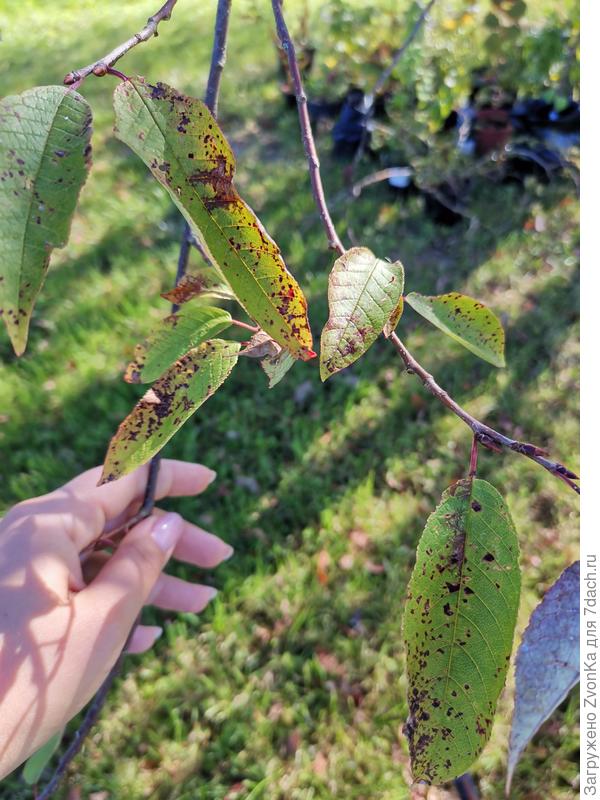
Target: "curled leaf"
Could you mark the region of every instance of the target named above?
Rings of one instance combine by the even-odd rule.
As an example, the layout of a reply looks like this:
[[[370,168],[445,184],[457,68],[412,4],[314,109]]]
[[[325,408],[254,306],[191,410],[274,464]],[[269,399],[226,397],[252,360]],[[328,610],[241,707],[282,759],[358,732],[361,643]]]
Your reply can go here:
[[[549,590],[532,614],[517,654],[516,663],[516,692],[509,747],[506,788],[508,793],[516,766],[523,751],[538,729],[579,681],[580,671],[579,631],[580,625],[580,564],[578,560],[565,570]]]
[[[229,375],[236,364],[240,343],[215,339],[206,342],[195,348],[173,364],[143,397],[120,425],[109,445],[100,484],[115,480],[149,461],[167,442],[193,413],[219,388]]]
[[[52,250],[66,244],[79,193],[86,179],[90,164],[91,111],[85,99],[78,93],[61,86],[41,86],[26,91],[19,95],[6,97],[0,103],[0,237],[2,241],[2,259],[0,263],[0,312],[17,355],[21,355],[26,347],[30,318],[36,298],[44,282]]]
[[[183,277],[173,289],[161,294],[162,297],[177,305],[181,305],[193,298],[201,295],[214,297],[225,300],[234,300],[235,296],[229,287],[223,283],[217,280],[218,276],[211,267],[209,275],[208,270],[197,273],[187,273]]]
[[[505,336],[501,323],[494,313],[483,304],[473,298],[454,292],[436,296],[427,296],[412,292],[405,297],[405,301],[424,318],[479,357],[497,367],[505,367],[504,349],[505,345]]]
[[[368,248],[356,247],[349,250],[336,260],[329,277],[328,299],[329,303],[329,318],[321,337],[320,372],[323,381],[355,361],[372,345],[392,316],[396,316],[404,285],[404,271],[401,262],[390,263],[377,258]]]
[[[216,307],[203,306],[194,308],[186,308],[165,318],[158,327],[143,343],[136,346],[134,359],[128,366],[124,376],[125,380],[130,383],[145,383],[154,381],[162,375],[170,365],[190,350],[205,341],[216,336],[231,325],[231,315],[226,311]]]
[[[415,781],[439,784],[457,777],[466,771],[482,750],[490,735],[498,697],[503,687],[510,658],[520,592],[519,551],[517,536],[508,508],[497,491],[486,481],[468,478],[457,482],[444,493],[441,503],[429,518],[418,546],[416,562],[409,585],[404,618],[404,636],[407,652],[409,718],[404,729],[409,741],[412,774]]]
[[[116,134],[145,162],[154,176],[166,189],[189,223],[208,257],[231,287],[238,301],[252,318],[276,341],[298,357],[307,360],[314,356],[305,298],[297,282],[287,270],[279,249],[250,208],[240,197],[233,183],[235,160],[231,149],[212,114],[201,101],[187,96],[162,83],[151,85],[139,77],[120,83],[115,92]]]

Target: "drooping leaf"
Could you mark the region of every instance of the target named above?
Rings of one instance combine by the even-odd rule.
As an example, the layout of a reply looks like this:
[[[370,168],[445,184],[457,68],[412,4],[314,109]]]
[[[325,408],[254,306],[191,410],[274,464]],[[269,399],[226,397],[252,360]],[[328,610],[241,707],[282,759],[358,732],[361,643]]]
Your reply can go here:
[[[329,277],[328,299],[329,303],[329,318],[321,337],[320,372],[323,381],[355,361],[370,347],[397,309],[404,287],[404,271],[401,262],[390,263],[377,258],[368,248],[356,247],[349,250],[336,260]]]
[[[159,378],[173,362],[180,358],[193,348],[217,335],[231,325],[231,315],[222,308],[202,306],[193,308],[188,307],[163,319],[159,326],[143,343],[136,346],[134,359],[128,366],[124,376],[126,381],[132,383],[144,383],[151,382]]]
[[[20,355],[25,351],[32,308],[45,279],[52,250],[64,246],[68,238],[72,217],[80,190],[86,179],[90,163],[91,110],[84,98],[77,93],[62,86],[41,86],[26,91],[19,95],[6,97],[0,103],[0,237],[2,244],[0,267],[0,310],[16,354]]]
[[[580,651],[579,647],[580,565],[578,560],[565,570],[549,590],[532,614],[517,654],[516,663],[516,692],[509,748],[506,787],[509,792],[515,768],[524,749],[542,724],[564,699],[572,688],[578,683],[580,674]]]
[[[259,329],[251,338],[239,355],[255,359],[256,358],[269,380],[268,388],[273,388],[285,375],[293,365],[296,360],[287,348],[283,348],[265,332]]]
[[[174,304],[181,305],[198,296],[210,296],[225,300],[234,300],[235,296],[229,287],[223,282],[218,280],[219,276],[213,268],[209,268],[203,271],[185,274],[179,282],[177,286],[167,292],[160,294],[163,298],[168,300]]]
[[[285,375],[292,367],[296,360],[287,349],[282,349],[278,355],[272,356],[268,356],[260,360],[260,365],[268,377],[268,388],[272,388],[280,382]]]
[[[392,314],[384,326],[383,331],[384,335],[389,338],[396,328],[404,310],[404,298],[400,297],[398,304],[392,313]]]
[[[519,552],[517,536],[508,508],[495,488],[483,480],[469,478],[457,482],[444,493],[441,503],[429,518],[418,546],[416,562],[408,589],[404,620],[404,636],[407,652],[409,718],[405,727],[409,742],[413,779],[437,784],[455,778],[466,771],[482,750],[490,735],[498,697],[503,687],[510,658],[520,592]]]
[[[229,375],[237,360],[240,343],[215,339],[199,345],[173,364],[167,371],[146,393],[119,427],[109,445],[105,460],[101,484],[114,480],[130,472],[150,460],[205,401],[216,392]]]
[[[484,305],[471,297],[454,292],[436,296],[427,296],[412,292],[405,297],[405,301],[424,318],[479,357],[497,367],[505,367],[504,349],[505,343],[504,331],[500,322],[494,313]]]
[[[201,101],[186,96],[164,84],[151,85],[140,78],[122,82],[115,91],[116,133],[148,166],[157,180],[165,187],[188,222],[214,266],[218,268],[249,315],[278,342],[299,357],[306,360],[314,356],[305,298],[297,282],[287,270],[279,249],[251,210],[242,200],[233,184],[235,161],[232,151],[211,113]]]
[[[47,742],[31,755],[25,763],[22,773],[23,780],[29,785],[34,785],[38,783],[47,765],[61,743],[64,733],[64,728],[51,737]]]

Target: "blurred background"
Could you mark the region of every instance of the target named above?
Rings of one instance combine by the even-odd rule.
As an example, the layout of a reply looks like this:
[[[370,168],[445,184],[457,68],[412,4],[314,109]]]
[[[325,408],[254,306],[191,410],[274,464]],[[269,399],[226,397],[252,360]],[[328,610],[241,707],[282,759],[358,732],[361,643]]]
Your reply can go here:
[[[358,363],[321,386],[316,362],[298,363],[271,392],[258,365],[243,358],[224,387],[167,446],[164,455],[203,462],[218,471],[218,480],[202,498],[179,502],[173,507],[234,545],[236,556],[206,579],[221,591],[205,614],[169,617],[149,609],[145,618],[166,624],[166,632],[150,654],[131,658],[59,796],[71,800],[162,799],[401,800],[410,797],[407,745],[401,731],[406,714],[401,625],[404,594],[420,532],[446,486],[465,472],[470,445],[469,431],[404,372],[394,350],[381,339]],[[286,12],[303,67],[331,211],[343,240],[405,264],[407,289],[433,294],[457,289],[483,300],[501,317],[507,333],[507,369],[495,370],[434,330],[407,308],[398,331],[410,349],[462,405],[508,434],[548,447],[557,458],[578,470],[578,4],[573,0],[440,0],[374,101],[369,96],[424,7],[409,0],[287,1]],[[144,390],[121,381],[134,346],[169,309],[159,295],[173,284],[182,219],[142,163],[112,136],[111,78],[89,78],[80,89],[94,108],[93,165],[66,248],[54,254],[47,282],[35,309],[28,352],[17,361],[2,330],[0,338],[0,512],[25,497],[49,491],[82,470],[102,462],[108,439]],[[235,0],[219,111],[222,126],[237,154],[237,186],[279,245],[308,298],[311,323],[317,337],[327,318],[327,277],[333,262],[313,204],[288,77],[275,41],[270,3]],[[0,2],[0,93],[4,96],[41,84],[61,83],[65,73],[100,57],[136,31],[157,8],[151,0],[122,1]],[[521,537],[523,582],[518,634],[546,589],[578,555],[578,502],[573,492],[525,458],[482,452],[479,470],[507,499]],[[203,97],[210,56],[215,4],[180,0],[158,38],[133,50],[117,67]],[[511,796],[520,800],[575,798],[578,772],[578,699],[573,693],[543,727],[520,761]],[[501,798],[512,701],[511,674],[489,744],[473,769],[483,799]],[[0,785],[1,798],[32,798],[17,772]],[[452,786],[429,791],[430,800],[457,797]]]

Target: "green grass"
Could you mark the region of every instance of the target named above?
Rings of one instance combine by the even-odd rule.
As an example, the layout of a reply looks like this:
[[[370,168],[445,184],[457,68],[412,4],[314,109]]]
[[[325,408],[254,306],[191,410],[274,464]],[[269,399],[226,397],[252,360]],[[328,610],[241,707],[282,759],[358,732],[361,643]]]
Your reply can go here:
[[[404,372],[392,348],[380,340],[358,364],[321,386],[316,363],[300,364],[271,392],[259,367],[243,358],[226,385],[165,448],[168,456],[201,461],[218,471],[218,480],[202,498],[174,503],[173,507],[231,542],[237,556],[206,578],[221,590],[217,600],[203,616],[147,614],[166,623],[166,634],[150,654],[128,659],[127,674],[113,692],[101,720],[69,773],[84,798],[103,789],[112,798],[322,800],[401,800],[409,797],[407,744],[400,730],[406,715],[401,629],[403,599],[419,534],[446,485],[465,473],[470,443],[468,431]],[[56,254],[34,316],[28,352],[16,361],[4,333],[0,338],[0,508],[56,487],[76,473],[102,461],[107,441],[141,392],[120,379],[134,345],[169,308],[158,295],[172,284],[181,220],[165,194],[123,145],[111,137],[110,79],[91,79],[81,88],[95,111],[94,163],[66,249]],[[544,187],[483,184],[476,195],[477,223],[439,229],[424,216],[420,201],[396,202],[382,185],[365,191],[357,201],[337,203],[333,212],[342,237],[406,265],[406,289],[432,293],[456,289],[480,298],[501,315],[507,331],[507,369],[495,371],[407,310],[399,331],[411,349],[461,404],[505,431],[543,446],[578,470],[578,205],[567,180]],[[238,154],[238,187],[277,241],[307,294],[313,330],[318,334],[327,317],[326,286],[332,259],[314,210],[294,112],[285,111],[277,89],[276,58],[266,14],[241,3],[234,15],[220,109],[223,126]],[[40,83],[60,82],[64,73],[103,53],[139,26],[152,8],[145,2],[120,3],[112,16],[103,4],[70,0],[57,5],[30,0],[11,10],[2,26],[0,93],[10,94]],[[578,554],[578,503],[566,487],[524,458],[482,452],[479,472],[506,496],[521,537],[523,586],[519,633],[545,589]],[[210,54],[212,11],[183,0],[159,37],[130,54],[121,67],[201,95]],[[524,756],[514,781],[513,799],[574,798],[578,769],[577,698],[573,695],[543,728]],[[473,768],[485,800],[501,798],[511,706],[511,676],[488,747]],[[343,187],[342,167],[330,159],[327,131],[319,136],[326,189],[332,197]],[[0,798],[31,798],[15,774],[0,786]],[[319,582],[316,563],[322,550],[331,557],[326,582]]]

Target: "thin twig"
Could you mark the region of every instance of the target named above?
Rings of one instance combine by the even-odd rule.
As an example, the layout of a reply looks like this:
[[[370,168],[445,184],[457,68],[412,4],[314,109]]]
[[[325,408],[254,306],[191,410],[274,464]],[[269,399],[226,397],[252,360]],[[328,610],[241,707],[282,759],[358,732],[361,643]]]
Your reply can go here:
[[[49,800],[57,789],[69,765],[81,748],[86,737],[97,720],[112,686],[114,682],[120,673],[126,652],[140,619],[139,614],[129,633],[123,649],[115,663],[87,707],[83,720],[77,729],[67,748],[61,757],[52,776],[41,792],[36,796],[36,800]]]
[[[116,62],[137,45],[148,40],[154,36],[158,35],[158,26],[161,21],[170,19],[173,8],[178,0],[168,0],[155,14],[150,17],[142,30],[131,37],[126,41],[115,48],[109,53],[100,59],[86,66],[68,73],[63,80],[64,85],[70,85],[80,82],[92,73],[99,77],[106,75],[109,68],[113,66]]]
[[[389,338],[405,363],[408,372],[418,375],[433,395],[470,427],[479,442],[488,448],[501,452],[504,448],[519,453],[529,458],[566,483],[570,488],[579,493],[579,488],[575,482],[579,480],[576,474],[560,463],[549,460],[545,451],[535,445],[511,439],[476,419],[469,414],[444,390],[436,383],[434,379],[409,352],[394,332]],[[278,33],[282,46],[287,54],[290,70],[293,80],[303,141],[309,165],[314,198],[330,244],[341,254],[345,251],[329,213],[320,175],[320,170],[314,138],[310,121],[307,111],[307,100],[297,62],[295,50],[284,19],[280,0],[271,0]],[[423,13],[427,13],[432,1]]]
[[[140,619],[139,615],[130,632],[122,652],[87,708],[85,715],[57,766],[50,780],[38,796],[37,800],[47,800],[51,798],[64,776],[70,764],[81,748],[85,738],[97,720],[112,686],[121,670],[127,648]],[[216,114],[220,82],[225,63],[227,35],[231,4],[231,0],[219,0],[216,13],[215,29],[212,58],[206,92],[206,104],[215,116]],[[143,501],[138,512],[124,524],[110,534],[110,541],[103,540],[105,544],[118,544],[113,539],[116,535],[121,535],[150,515],[154,509],[155,495],[160,463],[160,454],[151,459]],[[186,221],[182,232],[175,285],[177,285],[186,272],[192,240],[189,226]],[[164,13],[161,19],[167,19],[176,0],[170,0],[149,23],[168,8],[168,13]],[[177,312],[178,306],[173,303],[172,313]],[[81,80],[80,76],[73,80]]]
[[[384,89],[391,75],[406,51],[411,45],[427,17],[436,0],[430,0],[419,16],[404,42],[394,54],[390,63],[383,71],[375,84],[371,93],[364,98],[365,106],[365,118],[364,125],[360,142],[352,163],[353,170],[360,161],[364,153],[366,147],[369,130],[368,125],[374,114],[375,99]]]
[[[470,427],[477,441],[492,450],[501,451],[506,448],[529,458],[557,477],[564,481],[570,488],[579,493],[579,488],[575,482],[579,480],[578,476],[562,464],[548,459],[546,451],[532,444],[513,439],[505,435],[476,419],[464,409],[443,389],[439,386],[433,377],[411,354],[396,334],[392,333],[390,339],[406,366],[408,372],[417,375],[429,391],[458,417]]]
[[[419,16],[409,34],[403,43],[394,54],[390,63],[386,69],[381,74],[373,88],[373,96],[377,95],[384,89],[387,82],[396,67],[406,51],[410,46],[421,28],[436,0],[430,0]]]
[[[282,12],[282,0],[272,0],[272,6],[281,47],[286,54],[296,98],[304,148],[308,164],[313,194],[322,221],[327,233],[330,248],[342,255],[345,249],[336,231],[328,210],[320,174],[320,165],[312,131],[307,106],[307,99],[304,89],[294,46]]]

